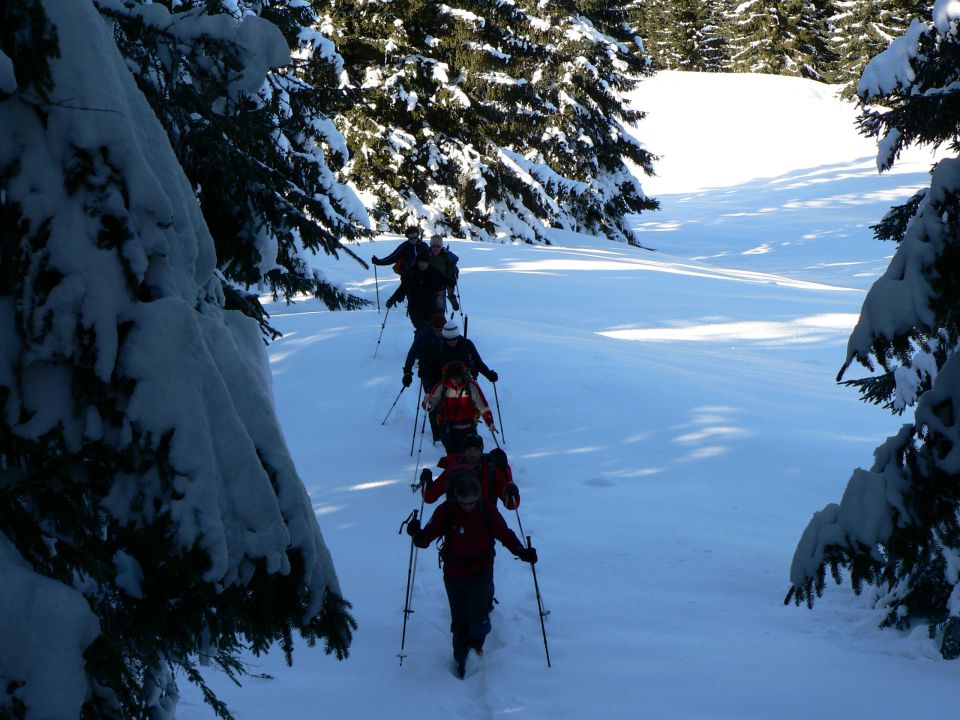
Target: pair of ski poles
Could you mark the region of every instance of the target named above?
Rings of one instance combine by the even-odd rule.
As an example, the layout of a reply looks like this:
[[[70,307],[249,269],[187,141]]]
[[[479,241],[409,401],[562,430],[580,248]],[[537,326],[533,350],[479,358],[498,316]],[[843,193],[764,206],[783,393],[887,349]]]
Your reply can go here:
[[[418,549],[415,545],[412,535],[410,541],[410,555],[408,563],[407,583],[405,597],[403,628],[399,657],[401,667],[405,656],[405,640],[407,623],[410,616],[413,612],[411,605],[417,565]],[[413,480],[411,487],[414,492],[420,488],[419,476],[423,440],[427,417],[426,411],[421,426],[420,448],[417,455],[417,460]],[[402,532],[405,525],[412,521],[417,521],[418,513],[415,509],[401,524],[398,533]],[[423,515],[424,499],[421,491],[421,502],[419,516]],[[418,393],[418,411],[419,409],[419,396],[422,391],[422,382],[421,389]],[[416,436],[416,420],[414,426],[414,440]],[[413,440],[411,446],[411,457],[413,446]]]

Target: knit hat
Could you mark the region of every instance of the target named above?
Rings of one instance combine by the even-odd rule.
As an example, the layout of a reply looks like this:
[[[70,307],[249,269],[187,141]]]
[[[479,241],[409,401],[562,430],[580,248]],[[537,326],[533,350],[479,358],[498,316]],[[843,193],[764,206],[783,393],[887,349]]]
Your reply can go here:
[[[479,480],[473,471],[464,469],[451,474],[448,483],[454,497],[460,500],[470,501],[479,498],[481,494],[481,488]]]
[[[454,376],[458,376],[462,378],[465,378],[467,374],[466,366],[460,361],[451,361],[445,365],[443,369],[443,377],[446,379]]]
[[[429,322],[432,328],[437,329],[442,329],[445,323],[445,316],[441,313],[436,313],[431,317]]]
[[[457,323],[450,321],[444,325],[442,332],[443,339],[454,339],[460,337],[460,332]]]
[[[430,256],[429,251],[424,250],[421,248],[417,253],[416,258],[416,262],[430,262]]]
[[[483,449],[483,439],[479,435],[475,434],[470,434],[465,437],[463,443],[464,449],[471,447],[475,447],[481,450]]]

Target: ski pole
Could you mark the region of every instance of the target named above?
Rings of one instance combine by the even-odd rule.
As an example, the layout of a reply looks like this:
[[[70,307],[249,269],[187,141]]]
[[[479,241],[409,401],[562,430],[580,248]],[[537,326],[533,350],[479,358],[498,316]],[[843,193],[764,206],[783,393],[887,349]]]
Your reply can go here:
[[[548,668],[552,667],[550,659],[545,627],[544,619],[548,612],[543,609],[542,597],[540,593],[535,567],[535,564],[531,563],[530,565],[533,577],[538,608]],[[519,513],[518,507],[514,507],[515,512],[520,530],[521,537],[525,535]],[[531,536],[526,535],[527,544],[527,548],[532,547]]]
[[[503,430],[503,425],[498,395],[496,382],[492,383],[494,391],[497,410],[499,426],[501,434],[504,439],[504,445],[505,443],[505,434]]]
[[[399,655],[401,667],[404,658],[405,640],[407,622],[409,615],[414,612],[410,607],[412,592],[412,571],[415,547],[413,538],[411,535],[410,544],[410,551],[408,563],[407,585],[406,586],[403,627],[402,632],[401,647]],[[401,524],[398,534],[402,533],[405,527],[409,522],[417,520],[417,512],[415,509]]]
[[[382,427],[386,422],[400,398],[400,397],[406,388],[406,386],[403,386],[397,396],[390,408],[387,414],[381,424]]]
[[[455,295],[456,295],[459,312],[461,316],[461,323],[464,319],[464,314],[462,304],[462,300],[459,287],[458,281],[455,286]],[[451,313],[451,320],[455,314]]]
[[[417,461],[414,476],[414,483],[416,483],[420,467],[420,462],[422,450],[423,440],[428,413],[425,409],[424,417],[421,426],[420,441],[417,456]],[[412,447],[411,449],[411,457],[412,455]]]
[[[378,316],[381,312],[380,301],[377,267],[374,263],[375,282]]]
[[[414,585],[418,566],[419,548],[414,548],[413,561],[410,596],[410,600],[412,603],[412,589]],[[422,517],[423,514],[424,500],[421,492],[421,497],[420,516]],[[411,608],[410,612],[413,612]]]
[[[544,620],[545,615],[541,595],[539,589],[537,577],[535,568],[535,564],[531,563],[530,565],[533,577],[538,608],[542,633],[544,642],[545,651],[548,668],[552,667],[549,652]],[[528,550],[532,547],[531,536],[526,536]]]
[[[414,476],[414,482],[410,485],[415,489],[419,486],[418,481],[419,469],[422,449],[423,439],[427,417],[427,413],[425,411],[421,432],[420,449],[418,450],[417,461]],[[414,550],[413,569],[413,579],[415,579],[417,567],[418,549]],[[424,502],[424,498],[421,490],[421,500],[420,513],[422,517]]]
[[[500,444],[497,438],[497,433],[496,429],[490,428],[488,428],[490,431],[492,437],[498,449],[499,447],[500,449]]]
[[[413,426],[413,432],[411,442],[410,456],[413,457],[413,450],[416,437],[416,426],[419,419],[419,412],[421,401],[421,397],[423,390],[423,384],[421,380],[418,392],[415,420]]]
[[[381,326],[381,330],[378,339],[375,351],[373,358],[375,359],[377,355],[382,338],[385,327],[389,314],[391,308],[392,307],[388,306]]]
[[[463,320],[464,327],[463,336],[465,338],[467,338],[468,332],[468,328],[469,316],[465,316]]]

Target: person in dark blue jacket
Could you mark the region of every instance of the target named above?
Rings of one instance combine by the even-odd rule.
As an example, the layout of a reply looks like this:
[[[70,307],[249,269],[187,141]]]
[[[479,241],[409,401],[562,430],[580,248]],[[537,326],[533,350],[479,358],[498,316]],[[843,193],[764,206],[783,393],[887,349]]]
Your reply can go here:
[[[441,379],[438,365],[435,360],[435,356],[440,352],[443,342],[441,333],[445,322],[443,314],[437,313],[431,317],[429,325],[418,330],[407,354],[403,369],[402,385],[408,388],[412,383],[414,361],[418,367],[418,374],[424,387],[429,389],[435,386]]]
[[[393,266],[396,273],[400,275],[414,266],[418,253],[425,252],[429,258],[430,248],[422,239],[420,228],[413,226],[408,226],[405,231],[406,241],[397,246],[389,255],[383,258],[373,256],[370,261],[376,266]]]

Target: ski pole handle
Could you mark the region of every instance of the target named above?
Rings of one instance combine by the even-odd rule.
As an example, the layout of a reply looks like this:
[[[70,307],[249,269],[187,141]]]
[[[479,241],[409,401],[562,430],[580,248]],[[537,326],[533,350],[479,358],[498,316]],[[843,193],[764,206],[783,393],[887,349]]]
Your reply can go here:
[[[402,534],[405,526],[412,521],[417,521],[418,510],[414,509],[401,524],[397,534]]]

